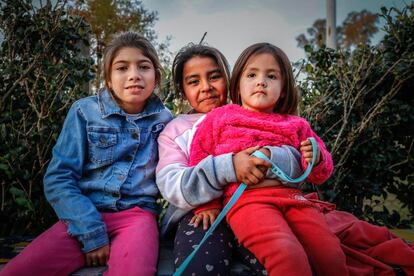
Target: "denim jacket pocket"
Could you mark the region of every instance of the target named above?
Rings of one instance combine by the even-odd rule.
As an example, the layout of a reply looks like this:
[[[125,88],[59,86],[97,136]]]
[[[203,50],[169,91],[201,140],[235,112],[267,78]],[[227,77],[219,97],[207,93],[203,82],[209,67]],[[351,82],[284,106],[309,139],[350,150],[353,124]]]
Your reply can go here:
[[[99,131],[88,131],[89,151],[90,160],[95,163],[101,165],[106,165],[112,163],[114,158],[114,149],[117,142],[117,137],[116,133],[110,133]]]

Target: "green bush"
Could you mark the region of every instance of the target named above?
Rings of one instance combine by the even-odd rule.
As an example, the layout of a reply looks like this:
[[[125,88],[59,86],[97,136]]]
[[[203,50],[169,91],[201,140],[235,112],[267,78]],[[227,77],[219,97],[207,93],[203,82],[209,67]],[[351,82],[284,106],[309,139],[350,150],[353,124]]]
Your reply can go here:
[[[51,149],[55,143],[68,108],[75,99],[87,95],[88,81],[92,78],[91,69],[93,62],[89,57],[80,56],[81,47],[88,46],[89,27],[82,19],[68,14],[62,1],[58,1],[53,7],[50,2],[41,7],[34,7],[31,0],[8,0],[0,2],[0,27],[4,38],[0,50],[0,101],[0,176],[1,186],[0,209],[0,235],[24,233],[29,232],[33,234],[43,229],[56,219],[44,198],[42,183],[44,173],[50,158]]]
[[[384,9],[382,16],[387,22],[385,29],[387,33],[378,47],[359,46],[352,51],[338,52],[324,48],[313,50],[307,46],[308,58],[304,64],[306,75],[300,84],[303,95],[302,114],[310,120],[314,128],[326,142],[332,153],[335,164],[335,173],[327,184],[319,188],[321,196],[336,203],[339,209],[348,210],[360,217],[376,223],[391,226],[408,225],[396,212],[390,214],[386,208],[382,211],[375,211],[366,201],[379,196],[387,197],[392,192],[413,214],[414,208],[413,162],[414,110],[414,19],[412,6],[402,11]],[[0,28],[4,38],[0,50],[0,165],[0,235],[28,233],[35,234],[45,228],[56,219],[43,195],[42,180],[54,144],[69,106],[76,99],[86,95],[88,83],[92,78],[92,59],[80,56],[81,46],[88,46],[89,26],[81,18],[68,14],[65,5],[59,0],[54,7],[49,3],[39,8],[32,7],[31,0],[8,0],[0,2]],[[169,89],[164,87],[163,94],[172,109],[179,112],[182,108],[175,103]]]
[[[307,76],[299,83],[303,96],[302,114],[309,119],[317,133],[324,139],[332,153],[335,165],[335,171],[328,183],[318,189],[324,198],[336,203],[339,209],[350,211],[360,217],[376,223],[391,226],[407,226],[409,221],[403,220],[397,212],[391,212],[385,207],[380,211],[374,210],[368,202],[377,202],[375,195],[386,199],[389,193],[395,194],[404,207],[408,207],[412,215],[414,211],[414,202],[411,198],[414,194],[414,161],[413,157],[414,133],[414,25],[413,6],[409,6],[402,11],[382,9],[382,16],[386,22],[386,35],[378,46],[372,47],[361,45],[350,51],[336,51],[325,48],[314,50],[310,46],[306,47],[308,58],[303,65]]]

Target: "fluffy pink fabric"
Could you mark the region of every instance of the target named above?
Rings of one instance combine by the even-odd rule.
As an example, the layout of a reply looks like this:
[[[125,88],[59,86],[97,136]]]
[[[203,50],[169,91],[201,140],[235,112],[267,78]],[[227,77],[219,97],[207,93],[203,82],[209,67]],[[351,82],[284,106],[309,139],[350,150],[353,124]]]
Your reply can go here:
[[[231,152],[235,153],[247,148],[258,145],[263,146],[267,145],[274,146],[289,145],[299,149],[301,141],[305,140],[309,137],[314,137],[319,145],[321,152],[321,162],[313,170],[307,180],[316,184],[320,184],[327,180],[333,171],[333,164],[330,153],[326,149],[325,145],[321,139],[315,134],[306,120],[298,116],[277,114],[268,114],[247,110],[237,105],[228,105],[215,109],[208,114],[203,122],[198,128],[193,139],[190,154],[190,166],[195,165],[209,155],[218,155]],[[228,185],[225,194],[227,196],[233,193],[238,185]],[[306,161],[302,157],[302,166],[305,170],[307,166]]]

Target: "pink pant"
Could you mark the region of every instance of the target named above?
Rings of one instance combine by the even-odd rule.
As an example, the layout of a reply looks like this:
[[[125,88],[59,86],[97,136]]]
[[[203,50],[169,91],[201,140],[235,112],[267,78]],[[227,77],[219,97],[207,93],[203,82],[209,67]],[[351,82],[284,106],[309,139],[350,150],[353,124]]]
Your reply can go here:
[[[345,255],[340,246],[340,241],[329,229],[323,215],[306,200],[299,195],[299,201],[294,195],[290,196],[279,194],[277,190],[273,194],[271,190],[259,189],[253,189],[246,191],[229,212],[227,219],[235,235],[242,244],[252,252],[265,267],[269,275],[301,275],[312,275],[311,266],[313,267],[317,275],[348,275]]]
[[[158,253],[158,230],[155,215],[136,207],[131,209],[119,212],[111,213],[102,213],[103,221],[105,222],[110,240],[110,255],[108,263],[108,268],[104,275],[154,275],[156,272]],[[67,234],[67,227],[63,222],[59,221],[37,238],[17,256],[8,263],[0,273],[2,276],[11,275],[15,276],[24,275],[67,275],[75,271],[84,266],[85,262],[84,254],[81,251],[79,242],[75,238],[71,237]]]

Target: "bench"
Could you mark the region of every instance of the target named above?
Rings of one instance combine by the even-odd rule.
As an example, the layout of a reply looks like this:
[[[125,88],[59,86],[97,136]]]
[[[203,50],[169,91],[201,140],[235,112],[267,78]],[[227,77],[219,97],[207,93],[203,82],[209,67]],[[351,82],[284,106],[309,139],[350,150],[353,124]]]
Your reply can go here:
[[[167,276],[172,275],[174,271],[173,254],[173,244],[172,240],[161,240],[160,243],[159,262],[158,260],[157,276]],[[82,268],[75,272],[70,275],[74,276],[98,276],[103,275],[103,273],[107,268],[103,266],[101,267],[86,267]],[[239,261],[235,260],[232,265],[231,270],[231,275],[252,275],[248,267],[243,264]],[[16,253],[22,250],[28,242],[20,242],[15,245],[19,248],[16,248]],[[0,264],[0,272],[2,268],[6,264]],[[31,240],[30,238],[26,240]],[[5,262],[5,260],[1,262]]]
[[[157,272],[157,276],[167,276],[172,275],[174,271],[173,254],[173,244],[171,240],[160,240],[160,250],[158,266]],[[72,276],[101,276],[107,267],[85,267],[73,273],[72,272]],[[253,274],[248,267],[242,264],[240,260],[235,260],[232,265],[230,275],[241,275],[241,276]],[[414,244],[414,229],[391,229],[390,231],[402,238]],[[5,264],[0,264],[0,272],[4,265]]]
[[[173,254],[173,246],[172,241],[163,241],[163,239],[160,243],[160,249],[158,265],[157,272],[156,276],[168,276],[172,275],[174,271]],[[102,275],[106,268],[104,267],[97,267],[93,268],[83,268],[75,272],[70,276],[98,276]],[[239,260],[235,260],[231,267],[231,271],[230,275],[242,275],[240,276],[254,275],[250,271],[248,267],[242,264]]]

